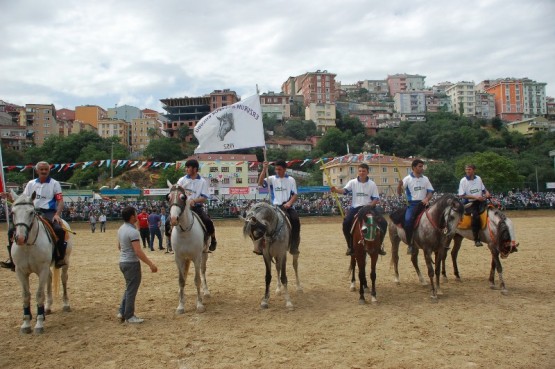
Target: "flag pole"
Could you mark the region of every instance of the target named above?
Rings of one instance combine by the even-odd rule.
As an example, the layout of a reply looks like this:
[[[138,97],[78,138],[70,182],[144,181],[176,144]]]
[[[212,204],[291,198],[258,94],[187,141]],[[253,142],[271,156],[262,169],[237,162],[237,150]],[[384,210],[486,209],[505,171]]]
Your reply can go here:
[[[265,174],[268,186],[268,193],[267,195],[268,199],[270,202],[271,196],[269,184],[269,163],[268,166],[266,166]],[[267,150],[265,145],[263,149],[264,162],[268,162],[267,157]]]
[[[7,192],[6,181],[5,181],[3,165],[3,160],[1,146],[0,144],[0,179],[2,186],[2,192]],[[7,227],[9,230],[10,226],[9,213],[7,197],[5,200],[4,198],[4,203],[6,218]]]
[[[398,175],[399,179],[400,182],[401,180],[402,182],[403,178],[401,174],[400,171],[395,154],[393,154],[393,156],[395,167],[397,170]],[[408,204],[408,199],[403,195],[400,196],[404,199],[405,204],[409,205]]]

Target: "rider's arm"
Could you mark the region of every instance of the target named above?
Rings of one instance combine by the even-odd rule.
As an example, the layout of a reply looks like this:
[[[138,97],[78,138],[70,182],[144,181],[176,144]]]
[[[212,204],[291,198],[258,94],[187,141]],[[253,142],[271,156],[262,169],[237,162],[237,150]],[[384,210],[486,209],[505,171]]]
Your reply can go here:
[[[261,187],[263,186],[268,166],[268,162],[266,161],[264,161],[262,170],[259,176],[258,182],[258,186]]]

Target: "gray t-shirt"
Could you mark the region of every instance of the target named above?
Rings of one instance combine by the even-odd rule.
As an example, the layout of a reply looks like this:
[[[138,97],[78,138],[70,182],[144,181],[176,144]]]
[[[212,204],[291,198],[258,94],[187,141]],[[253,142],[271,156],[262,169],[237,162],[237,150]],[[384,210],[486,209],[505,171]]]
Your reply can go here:
[[[118,230],[118,234],[119,244],[121,249],[120,254],[120,262],[138,262],[139,260],[135,253],[132,246],[132,241],[140,241],[140,233],[132,224],[128,223],[124,223]]]

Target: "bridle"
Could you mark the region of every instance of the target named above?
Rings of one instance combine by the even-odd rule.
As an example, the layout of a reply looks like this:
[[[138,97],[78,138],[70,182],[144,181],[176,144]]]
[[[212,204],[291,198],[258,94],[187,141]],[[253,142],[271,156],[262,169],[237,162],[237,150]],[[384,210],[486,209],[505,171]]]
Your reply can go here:
[[[443,213],[443,218],[445,222],[445,227],[441,229],[431,217],[428,211],[429,209],[430,208],[426,208],[425,213],[428,220],[434,229],[435,229],[446,235],[452,231],[449,228],[449,223],[448,219],[452,212],[456,211],[453,207],[452,202],[450,206],[449,204],[449,209],[447,214],[445,216],[445,210]],[[459,201],[455,199],[454,199],[454,201]]]
[[[14,224],[14,228],[21,226],[25,229],[25,235],[24,242],[29,245],[34,245],[38,237],[38,227],[36,232],[34,241],[31,243],[27,243],[30,234],[36,223],[35,221],[38,216],[36,210],[32,211],[32,219],[30,225],[26,223],[22,223],[22,222]],[[34,203],[32,202],[22,202],[18,203],[14,203],[12,206],[12,209],[17,206],[24,205],[28,205],[33,207],[33,209],[34,209]]]
[[[180,217],[185,211],[187,196],[184,189],[181,186],[175,185],[170,189],[169,197],[170,203],[169,211],[171,215],[171,210],[174,206],[180,208],[180,213],[177,217],[178,223]],[[194,224],[195,216],[191,216],[191,224],[184,229],[179,222],[179,227],[182,232],[187,232],[191,230]],[[176,192],[180,192],[177,196],[173,197],[171,195]]]
[[[516,250],[518,245],[515,241],[509,240],[510,241],[505,241],[503,246],[503,248],[499,239],[501,230],[500,231],[500,227],[502,223],[508,228],[506,221],[501,217],[499,217],[499,221],[495,224],[492,219],[489,215],[489,210],[491,209],[486,209],[487,213],[487,219],[486,221],[489,235],[491,240],[496,244],[498,252],[502,258],[507,258],[510,254]],[[491,224],[493,223],[497,229],[497,237],[494,235]]]
[[[272,210],[276,212],[277,220],[278,224],[274,231],[270,233],[268,231],[268,227],[264,224],[259,221],[254,215],[246,218],[246,221],[250,223],[251,227],[249,236],[253,241],[257,241],[265,237],[269,238],[270,242],[274,241],[277,236],[281,231],[285,223],[285,219],[281,219],[285,217],[282,213],[282,217],[278,216],[279,208],[275,208]],[[262,234],[258,237],[254,237],[254,231],[259,230]],[[253,222],[253,218],[256,220]]]

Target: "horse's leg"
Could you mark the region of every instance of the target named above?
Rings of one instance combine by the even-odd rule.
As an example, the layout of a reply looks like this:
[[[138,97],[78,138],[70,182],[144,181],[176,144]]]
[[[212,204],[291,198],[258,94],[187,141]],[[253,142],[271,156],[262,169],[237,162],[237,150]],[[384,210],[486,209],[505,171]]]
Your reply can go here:
[[[447,283],[448,279],[446,272],[446,263],[447,253],[447,249],[444,249],[446,250],[442,253],[441,262],[441,272],[442,278],[444,283]]]
[[[414,268],[416,272],[419,279],[420,284],[426,287],[427,283],[422,274],[419,268],[418,263],[418,258],[419,250],[417,247],[415,251],[411,256],[411,260]],[[424,254],[426,254],[425,251]]]
[[[194,277],[195,285],[197,290],[197,294],[196,309],[198,313],[202,313],[206,310],[203,304],[202,295],[200,291],[201,291],[201,272],[202,258],[202,254],[198,256],[197,257],[194,262],[195,272],[195,279]]]
[[[28,334],[32,332],[31,326],[30,322],[32,318],[30,307],[30,297],[31,297],[29,281],[29,275],[24,274],[24,273],[19,271],[16,266],[16,273],[20,283],[22,289],[23,311],[23,322],[20,328],[20,332],[23,333]]]
[[[356,290],[356,280],[355,276],[356,262],[354,255],[351,255],[350,266],[351,274],[351,278],[350,291],[355,292]]]
[[[495,283],[494,280],[496,263],[495,260],[495,255],[493,251],[491,252],[492,256],[490,272],[489,280],[491,289],[496,289]]]
[[[270,255],[265,252],[264,254],[265,272],[266,270],[265,279],[265,294],[260,306],[264,309],[268,308],[268,303],[270,296],[270,283],[272,278],[271,273],[271,259]]]
[[[37,291],[36,295],[37,307],[37,319],[34,330],[36,334],[40,334],[44,332],[45,308],[45,290],[50,279],[51,282],[50,273],[50,267],[46,266],[39,274],[39,282]]]
[[[207,265],[208,253],[203,253],[202,255],[201,276],[202,285],[203,289],[203,293],[204,297],[210,297],[211,295],[207,285],[206,274]]]
[[[494,275],[496,270],[499,276],[501,293],[505,295],[506,294],[508,293],[508,289],[506,288],[505,283],[503,277],[503,270],[501,262],[499,256],[499,252],[494,252],[496,253],[492,253],[492,270],[490,274],[490,286],[492,289],[496,289],[494,281]]]
[[[66,265],[62,267],[62,271],[61,276],[63,292],[63,311],[65,312],[69,312],[72,310],[71,309],[68,296],[67,288],[68,276],[68,272],[69,264],[66,264]]]
[[[187,260],[183,263],[178,261],[177,264],[179,275],[179,304],[176,310],[176,314],[183,314],[185,311],[185,300],[184,291],[187,273],[189,268],[190,260]]]
[[[280,262],[279,263],[277,259],[275,259],[275,265],[277,276],[277,285],[276,290],[275,292],[277,296],[281,295],[282,290],[281,273],[282,266]]]
[[[393,224],[389,224],[389,234],[391,245],[392,245],[391,250],[391,263],[394,268],[394,275],[395,273],[394,281],[396,284],[400,284],[399,274],[398,270],[399,252],[398,254],[399,248],[400,239],[397,233],[397,227]]]
[[[279,263],[281,264],[280,278],[282,286],[283,294],[286,301],[286,308],[291,309],[293,308],[293,305],[290,299],[287,286],[288,282],[286,271],[286,269],[287,255],[285,254],[279,259]]]
[[[432,261],[431,252],[427,250],[423,250],[428,271],[428,275],[430,280],[431,286],[431,297],[433,300],[437,300],[437,295],[435,287],[434,278],[434,269]]]
[[[443,293],[440,288],[440,275],[442,262],[444,259],[444,255],[446,254],[444,246],[440,244],[438,249],[435,253],[435,261],[434,261],[436,285],[436,294],[438,295],[442,295]]]
[[[458,253],[461,247],[463,238],[461,235],[456,234],[454,237],[454,244],[451,252],[451,256],[453,265],[454,273],[455,276],[457,281],[461,281],[461,280],[458,268],[457,259]]]
[[[45,314],[48,315],[52,312],[51,308],[53,304],[53,297],[52,290],[53,278],[54,278],[52,270],[51,271],[49,267],[48,281],[47,279],[46,288],[46,295]]]
[[[372,285],[371,296],[371,301],[372,303],[376,303],[378,302],[377,297],[375,284],[376,280],[376,266],[378,258],[378,253],[375,253],[370,255],[371,261],[371,269],[370,276]]]
[[[366,260],[365,253],[360,254],[359,252],[360,251],[355,249],[355,256],[356,258],[359,271],[358,276],[359,274],[359,304],[365,304],[365,296],[364,298],[365,285],[367,285],[365,273],[365,268]]]
[[[296,288],[297,292],[303,292],[303,288],[300,282],[299,276],[298,273],[298,262],[299,254],[295,254],[294,256],[293,254],[293,266],[295,274],[296,282]]]

